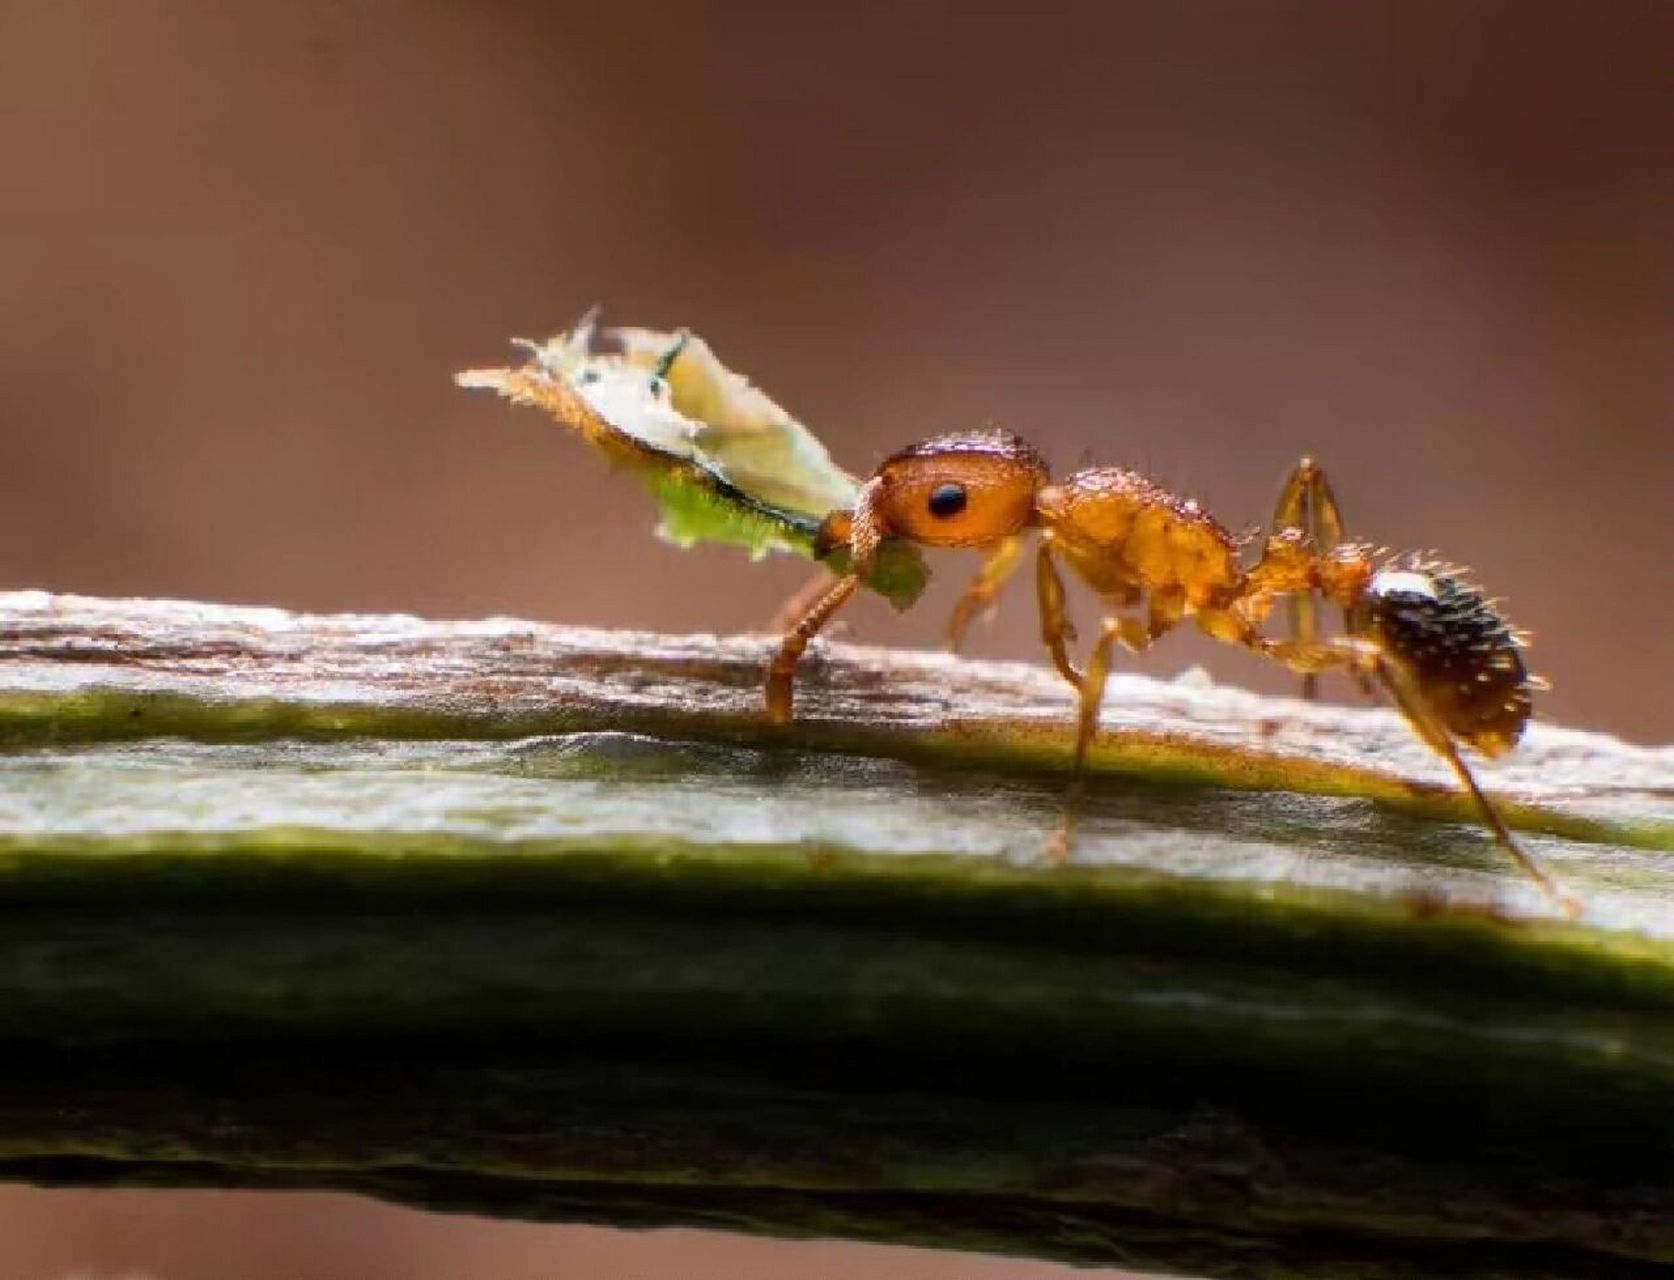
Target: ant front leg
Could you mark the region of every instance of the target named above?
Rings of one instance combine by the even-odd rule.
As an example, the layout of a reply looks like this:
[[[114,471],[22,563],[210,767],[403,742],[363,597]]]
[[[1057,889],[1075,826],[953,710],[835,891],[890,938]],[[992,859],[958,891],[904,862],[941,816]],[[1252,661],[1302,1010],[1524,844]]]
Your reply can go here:
[[[1022,558],[1023,545],[1021,537],[1014,535],[1001,539],[955,606],[949,627],[948,648],[953,653],[960,652],[969,623],[980,614],[991,613],[1000,590],[1017,568]]]
[[[1304,457],[1291,472],[1280,493],[1269,529],[1270,535],[1277,535],[1288,529],[1299,530],[1315,556],[1326,557],[1343,540],[1343,526],[1340,509],[1324,473],[1310,457]],[[1314,645],[1318,637],[1317,601],[1311,591],[1290,595],[1287,604],[1292,642],[1304,648]],[[1302,679],[1302,696],[1310,701],[1318,697],[1318,675],[1309,671]]]

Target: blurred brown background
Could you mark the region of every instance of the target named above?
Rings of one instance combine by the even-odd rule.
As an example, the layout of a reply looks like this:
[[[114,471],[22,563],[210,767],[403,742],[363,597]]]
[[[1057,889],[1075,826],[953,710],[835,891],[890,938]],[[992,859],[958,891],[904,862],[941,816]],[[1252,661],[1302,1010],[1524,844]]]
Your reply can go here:
[[[1031,435],[1063,469],[1089,457],[1135,464],[1201,498],[1234,527],[1262,521],[1286,466],[1306,450],[1328,462],[1357,532],[1470,562],[1536,638],[1550,716],[1647,740],[1674,738],[1674,588],[1670,61],[1674,5],[1612,1],[794,5],[421,3],[0,2],[0,585],[456,615],[502,612],[594,624],[721,630],[760,627],[805,570],[654,543],[645,499],[534,415],[452,389],[451,370],[503,358],[509,335],[544,336],[599,301],[609,320],[694,329],[817,430],[853,470],[921,435],[994,421]],[[41,1253],[30,1276],[81,1265],[167,1267],[168,1277],[438,1276],[989,1275],[964,1259],[705,1240],[738,1260],[704,1271],[687,1236],[657,1263],[609,1257],[602,1236],[414,1218],[332,1201],[240,1201],[273,1231],[238,1264],[207,1271],[178,1232],[236,1229],[237,1214],[187,1198],[146,1199],[0,1194],[0,1239],[96,1239],[96,1254]],[[903,619],[868,601],[850,622],[869,641],[932,643],[967,566],[948,560],[930,601]],[[1253,661],[1182,638],[1147,662],[1162,671],[1205,660],[1221,678],[1274,687]],[[1029,592],[1016,590],[982,652],[1034,657]]]

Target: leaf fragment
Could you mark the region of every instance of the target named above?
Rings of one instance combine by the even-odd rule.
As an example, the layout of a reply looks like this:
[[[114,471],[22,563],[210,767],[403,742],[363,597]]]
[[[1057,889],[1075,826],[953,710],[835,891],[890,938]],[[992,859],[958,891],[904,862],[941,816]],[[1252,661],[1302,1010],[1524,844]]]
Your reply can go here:
[[[615,463],[632,470],[651,491],[662,509],[658,535],[682,548],[706,542],[743,546],[755,559],[776,551],[816,559],[815,539],[825,514],[853,504],[860,482],[833,462],[822,442],[750,381],[724,366],[704,340],[688,331],[666,332],[642,328],[598,329],[591,313],[570,330],[539,344],[521,341],[530,358],[519,367],[469,369],[454,377],[461,388],[494,390],[516,403],[543,410]],[[903,610],[916,600],[930,573],[917,549],[901,542],[886,545],[868,585]],[[832,557],[831,568],[842,572],[841,557]]]

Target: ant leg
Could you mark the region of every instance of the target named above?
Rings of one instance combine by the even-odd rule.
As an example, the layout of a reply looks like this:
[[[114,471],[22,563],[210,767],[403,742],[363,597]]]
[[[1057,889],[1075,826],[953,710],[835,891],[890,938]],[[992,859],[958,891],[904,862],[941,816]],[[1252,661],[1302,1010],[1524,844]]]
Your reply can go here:
[[[788,723],[792,714],[796,666],[811,641],[870,575],[884,535],[875,511],[879,482],[876,477],[862,486],[851,513],[845,513],[845,539],[850,555],[850,571],[836,580],[802,615],[783,636],[780,647],[769,662],[765,686],[766,711],[771,723]]]
[[[1195,620],[1201,631],[1219,641],[1244,647],[1284,665],[1297,674],[1312,676],[1327,669],[1355,665],[1360,652],[1353,642],[1327,641],[1274,641],[1263,635],[1255,624],[1236,609],[1203,609],[1196,614]]]
[[[860,574],[852,573],[841,577],[811,606],[785,635],[769,666],[765,689],[768,719],[782,725],[790,720],[793,703],[793,684],[796,667],[808,644],[828,621],[857,590],[862,580]]]
[[[1079,691],[1083,685],[1083,678],[1068,658],[1067,644],[1074,639],[1075,631],[1066,614],[1064,585],[1053,559],[1053,539],[1049,533],[1042,536],[1037,549],[1036,573],[1037,601],[1043,642],[1049,649],[1054,665],[1064,679]]]
[[[1580,913],[1581,905],[1538,861],[1519,845],[1490,798],[1481,789],[1452,736],[1423,693],[1421,685],[1398,656],[1369,636],[1339,637],[1324,642],[1272,641],[1261,635],[1250,621],[1232,609],[1203,610],[1196,616],[1201,629],[1214,638],[1246,647],[1308,676],[1331,667],[1346,666],[1361,677],[1369,673],[1381,683],[1420,738],[1448,762],[1476,804],[1484,822],[1502,847],[1541,887],[1553,902],[1571,917]]]
[[[1447,761],[1474,802],[1495,839],[1567,917],[1579,917],[1585,905],[1516,840],[1495,805],[1479,785],[1453,739],[1424,696],[1419,682],[1399,659],[1374,644],[1370,666],[1420,737]]]
[[[1344,665],[1360,676],[1368,672],[1380,682],[1419,737],[1451,766],[1498,844],[1536,881],[1552,902],[1571,918],[1580,914],[1583,904],[1518,843],[1490,797],[1482,790],[1449,731],[1431,707],[1419,683],[1399,659],[1369,637],[1339,637],[1319,644],[1268,640],[1229,611],[1206,612],[1198,616],[1205,632],[1219,639],[1242,644],[1305,675]]]
[[[973,618],[982,613],[991,613],[1000,590],[1021,562],[1023,546],[1021,537],[1011,536],[1002,540],[995,548],[956,604],[949,627],[948,648],[953,653],[960,652],[966,631]]]
[[[1276,533],[1285,528],[1298,528],[1307,536],[1318,554],[1326,555],[1342,542],[1344,531],[1340,508],[1323,470],[1311,457],[1303,457],[1287,478],[1276,504],[1270,531]]]
[[[1060,864],[1067,860],[1084,798],[1088,756],[1097,728],[1114,646],[1118,642],[1134,653],[1142,652],[1158,634],[1168,629],[1172,622],[1161,621],[1154,607],[1149,628],[1130,618],[1107,619],[1089,654],[1086,672],[1079,689],[1076,745],[1072,775],[1061,825],[1047,845],[1048,857]]]
[[[1270,527],[1272,535],[1292,527],[1302,533],[1316,556],[1327,556],[1343,539],[1343,527],[1340,509],[1323,471],[1310,457],[1304,457],[1290,473],[1277,501]],[[1312,646],[1318,638],[1317,602],[1311,592],[1290,594],[1287,604],[1292,640],[1303,646]],[[1303,675],[1302,692],[1303,699],[1312,700],[1318,697],[1318,675],[1310,672]]]
[[[768,630],[780,633],[788,631],[805,614],[810,610],[828,588],[832,580],[832,574],[820,569],[791,595],[774,614],[769,624]]]

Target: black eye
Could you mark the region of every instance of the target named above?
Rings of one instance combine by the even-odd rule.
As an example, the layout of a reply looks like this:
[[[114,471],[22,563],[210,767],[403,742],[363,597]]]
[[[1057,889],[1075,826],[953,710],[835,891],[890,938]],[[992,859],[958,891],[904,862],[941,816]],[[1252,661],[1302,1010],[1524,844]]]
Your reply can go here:
[[[947,518],[959,515],[967,506],[967,496],[964,486],[953,483],[937,486],[928,497],[928,508],[931,515],[940,518]]]

